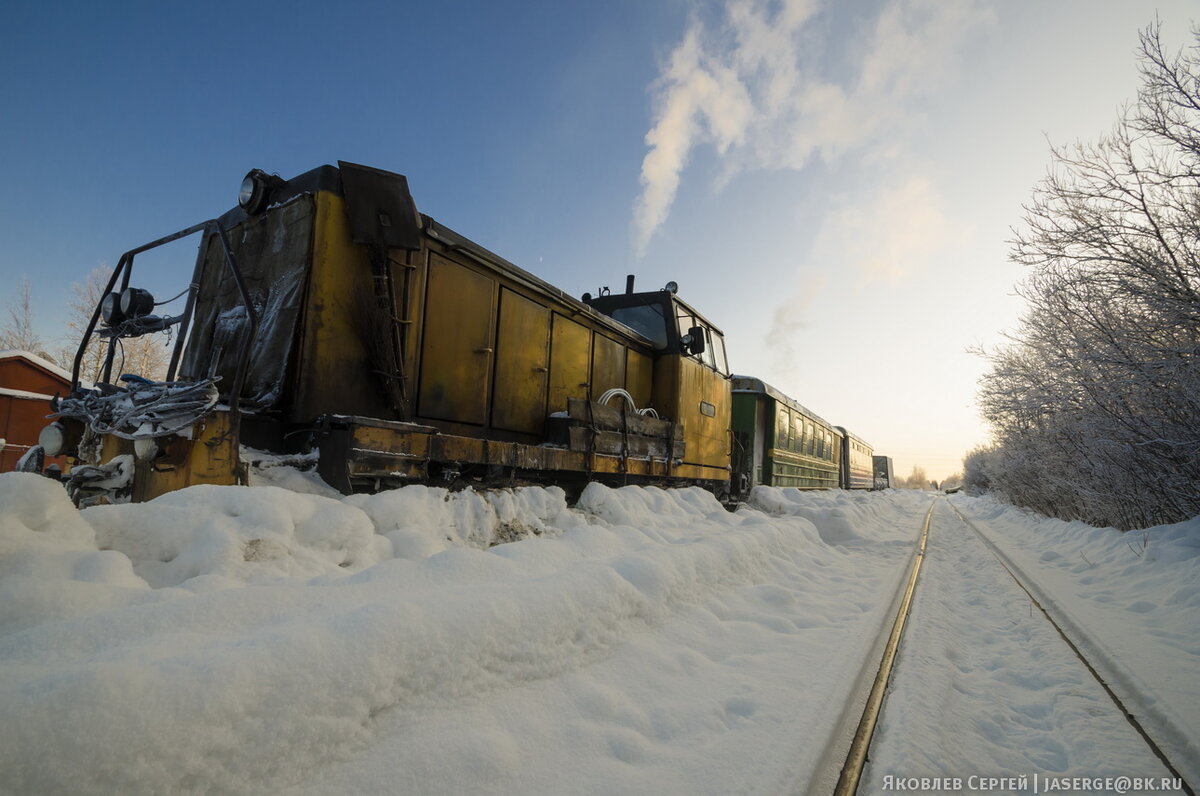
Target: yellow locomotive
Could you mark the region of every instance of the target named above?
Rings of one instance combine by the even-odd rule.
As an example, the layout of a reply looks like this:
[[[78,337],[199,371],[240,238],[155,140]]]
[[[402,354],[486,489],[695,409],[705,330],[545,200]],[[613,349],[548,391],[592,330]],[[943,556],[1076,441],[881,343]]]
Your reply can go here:
[[[247,465],[268,453],[313,459],[323,480],[345,493],[423,482],[489,484],[528,480],[566,484],[595,479],[631,483],[700,484],[722,493],[731,482],[730,380],[721,331],[676,296],[674,284],[653,292],[634,292],[631,277],[625,292],[576,299],[417,211],[405,176],[341,161],[285,180],[254,169],[244,180],[237,209],[123,254],[77,355],[72,394],[54,403],[57,419],[41,436],[44,449],[72,457],[68,487],[78,503],[143,500],[195,483],[244,483]],[[185,311],[174,317],[156,316],[153,296],[130,285],[136,254],[191,234],[202,235]],[[166,381],[154,382],[113,372],[114,351],[122,339],[170,328],[177,334]],[[105,368],[95,388],[80,385],[79,362],[88,339],[97,335],[110,341]]]

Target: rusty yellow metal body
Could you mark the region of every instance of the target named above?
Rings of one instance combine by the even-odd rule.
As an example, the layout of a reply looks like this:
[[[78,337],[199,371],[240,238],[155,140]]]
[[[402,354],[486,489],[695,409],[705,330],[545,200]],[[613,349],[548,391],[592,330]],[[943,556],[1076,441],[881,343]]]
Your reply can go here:
[[[231,417],[227,412],[217,411],[198,421],[191,428],[191,438],[176,437],[163,443],[161,455],[149,461],[140,460],[136,462],[132,497],[135,502],[145,501],[174,490],[198,484],[233,484],[239,482],[238,444],[230,426]]]
[[[295,179],[294,195],[275,199],[261,216],[230,216],[228,235],[245,277],[260,286],[263,306],[271,307],[273,285],[286,277],[303,278],[285,328],[259,331],[281,354],[253,353],[250,369],[277,368],[276,384],[256,386],[260,402],[243,415],[242,435],[231,435],[229,414],[214,413],[201,422],[191,439],[169,439],[158,459],[138,463],[134,499],[142,500],[194,483],[238,483],[238,444],[253,438],[260,446],[290,452],[303,443],[319,448],[321,476],[345,492],[465,473],[550,478],[614,476],[664,482],[703,482],[718,487],[729,480],[731,394],[725,369],[680,352],[673,317],[656,340],[570,296],[422,215],[407,239],[366,231],[358,217],[394,223],[395,197],[352,196],[345,177],[352,164],[341,164],[341,179],[330,166]],[[223,362],[216,335],[198,335],[183,359],[198,376],[208,362]],[[220,299],[197,295],[198,317],[221,318],[237,311],[227,290]],[[595,402],[609,390],[624,390],[619,417],[611,417]],[[284,275],[268,244],[277,237],[290,258]],[[257,258],[269,248],[275,273],[256,274]],[[662,422],[633,420],[633,408],[653,408]],[[242,240],[257,241],[254,251],[238,249]],[[290,213],[287,223],[273,221],[272,213]],[[289,240],[292,229],[310,240]]]

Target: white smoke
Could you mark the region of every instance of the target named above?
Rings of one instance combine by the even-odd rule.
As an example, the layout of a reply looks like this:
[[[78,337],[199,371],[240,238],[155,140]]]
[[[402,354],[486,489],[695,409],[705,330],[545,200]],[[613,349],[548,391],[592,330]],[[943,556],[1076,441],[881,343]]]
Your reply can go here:
[[[645,139],[648,149],[641,167],[641,192],[635,203],[632,226],[634,248],[640,257],[669,214],[690,156],[698,146],[710,145],[722,159],[726,177],[746,168],[800,169],[816,155],[830,161],[850,152],[866,152],[872,157],[886,157],[895,136],[915,115],[912,101],[939,89],[954,55],[971,32],[991,15],[975,0],[887,0],[862,36],[850,38],[861,43],[836,54],[844,65],[834,69],[812,53],[828,47],[818,43],[818,21],[826,18],[818,0],[727,0],[721,25],[715,31],[694,16],[654,84],[654,122]]]

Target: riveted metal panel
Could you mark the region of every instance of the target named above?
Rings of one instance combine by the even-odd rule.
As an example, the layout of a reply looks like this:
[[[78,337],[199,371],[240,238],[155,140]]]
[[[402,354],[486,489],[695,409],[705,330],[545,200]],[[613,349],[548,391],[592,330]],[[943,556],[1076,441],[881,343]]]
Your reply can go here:
[[[584,326],[559,314],[553,313],[549,382],[549,412],[567,412],[569,398],[587,399],[589,392],[588,380],[592,333]]]
[[[493,351],[494,310],[497,285],[493,279],[439,255],[431,255],[427,285],[418,404],[418,414],[423,417],[479,425],[486,422]]]
[[[549,367],[550,312],[547,308],[503,287],[500,292],[499,317],[496,352],[495,386],[492,410],[492,425],[499,429],[543,435],[545,430],[547,391]]]

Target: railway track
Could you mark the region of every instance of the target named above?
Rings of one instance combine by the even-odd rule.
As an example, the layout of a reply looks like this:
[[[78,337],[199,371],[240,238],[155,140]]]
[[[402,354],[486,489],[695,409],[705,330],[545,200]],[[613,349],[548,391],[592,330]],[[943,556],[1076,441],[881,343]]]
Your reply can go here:
[[[923,561],[929,529],[936,503],[931,502],[923,521],[911,558],[908,576],[902,579],[889,609],[890,622],[885,621],[879,637],[869,650],[842,714],[821,756],[822,763],[801,789],[807,796],[827,796],[830,792],[853,793],[861,774],[867,751],[881,707],[889,674],[897,653]]]
[[[860,685],[838,730],[838,734],[849,735],[847,727],[854,726],[854,732],[847,749],[845,740],[831,742],[829,749],[846,749],[844,758],[839,754],[834,760],[844,760],[834,785],[828,771],[820,773],[809,785],[808,793],[829,793],[844,796],[857,793],[868,761],[872,740],[885,708],[885,698],[906,628],[926,554],[930,528],[938,501],[934,501],[925,516],[908,577],[894,603],[894,618],[871,653],[880,660],[872,678],[860,678]],[[1028,598],[1032,607],[1036,607],[1074,656],[1101,687],[1103,692],[1162,767],[1182,785],[1177,791],[1194,796],[1195,792],[1171,759],[1163,744],[1156,741],[1137,717],[1063,628],[1063,622],[1052,616],[1018,567],[969,520],[952,505],[947,504],[958,518],[984,546]],[[1036,783],[1031,781],[1028,792],[1035,792]]]
[[[1176,779],[1181,780],[1183,792],[1195,796],[1195,791],[1169,758],[1162,745],[1153,738],[1142,723],[1113,689],[1110,684],[1063,628],[1063,623],[1055,619],[1034,593],[1034,588],[1026,583],[1027,579],[1011,559],[1007,556],[972,522],[953,505],[948,503],[954,513],[988,549],[1000,565],[1054,629],[1058,635],[1074,654],[1112,701],[1126,721],[1142,739],[1150,751]]]

